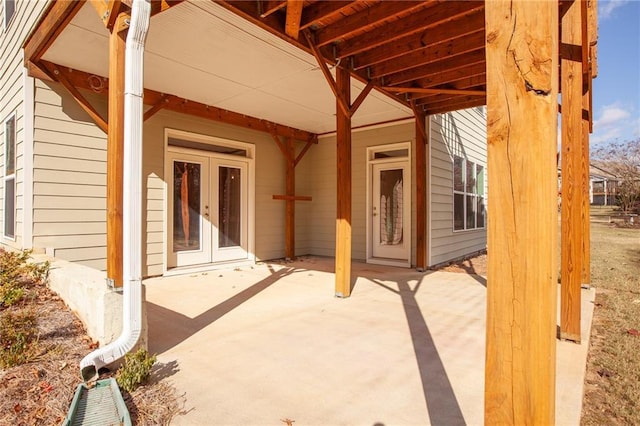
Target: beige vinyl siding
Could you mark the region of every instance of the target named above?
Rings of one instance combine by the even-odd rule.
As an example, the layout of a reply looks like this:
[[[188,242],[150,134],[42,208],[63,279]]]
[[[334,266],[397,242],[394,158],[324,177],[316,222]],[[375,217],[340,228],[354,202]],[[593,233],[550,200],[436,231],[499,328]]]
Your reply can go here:
[[[24,171],[24,142],[25,138],[24,121],[23,66],[23,53],[21,47],[31,29],[46,6],[48,2],[38,1],[16,1],[15,6],[15,12],[7,28],[4,30],[4,9],[1,12],[3,24],[0,34],[0,95],[0,117],[2,130],[0,130],[0,171],[4,174],[4,167],[6,159],[4,157],[4,121],[15,113],[16,131],[15,222],[15,240],[5,239],[0,234],[0,246],[4,245],[15,248],[21,248],[30,245],[30,241],[23,241],[23,224],[25,200],[23,195],[25,178]],[[4,228],[4,182],[0,178],[0,227]],[[4,7],[4,2],[0,2],[0,8]]]
[[[367,148],[373,146],[409,142],[413,154],[415,142],[415,127],[413,123],[400,124],[353,132],[352,137],[352,259],[366,260],[366,244],[367,238],[366,217],[368,209],[366,205],[367,187]],[[315,255],[334,256],[335,250],[336,184],[336,137],[332,136],[320,138],[319,147],[313,152],[312,179],[314,183],[313,192],[313,209],[310,222],[312,227],[310,253]],[[412,189],[412,223],[415,223],[415,187],[414,176],[415,160],[412,159],[411,165],[412,173],[411,183]],[[412,238],[411,263],[415,263],[415,227],[412,225]]]
[[[145,275],[157,275],[163,273],[164,239],[165,225],[162,211],[166,208],[164,169],[164,129],[166,128],[253,144],[255,148],[255,245],[256,260],[265,260],[285,257],[285,201],[273,200],[273,194],[285,194],[285,159],[270,134],[168,111],[161,111],[147,121],[144,128],[144,150],[145,154],[144,175],[146,186],[143,190],[143,205],[147,207],[142,214],[148,219],[142,227],[147,239],[143,247],[143,262],[146,266]],[[297,254],[306,254],[307,234],[304,229],[306,225],[304,219],[305,207],[300,204],[309,202],[297,202],[296,240]],[[309,184],[307,174],[299,171],[309,160],[308,155],[317,147],[312,147],[297,168],[296,188],[303,195],[308,195]],[[297,151],[302,149],[302,142],[296,142]]]
[[[33,180],[33,228],[34,248],[45,250],[59,258],[80,263],[101,270],[106,270],[106,136],[60,84],[36,80],[35,98]],[[106,98],[90,93],[84,93],[101,115],[106,116]]]
[[[453,156],[457,155],[484,166],[485,184],[485,207],[487,203],[486,139],[486,120],[483,108],[473,108],[441,115],[431,116],[430,121],[430,171],[431,175],[429,200],[430,204],[429,227],[429,266],[448,261],[486,248],[486,229],[459,231],[453,232]]]

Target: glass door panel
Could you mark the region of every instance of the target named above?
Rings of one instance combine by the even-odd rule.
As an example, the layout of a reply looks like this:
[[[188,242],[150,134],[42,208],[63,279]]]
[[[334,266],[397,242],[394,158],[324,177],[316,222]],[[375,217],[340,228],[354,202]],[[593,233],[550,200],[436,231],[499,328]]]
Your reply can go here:
[[[167,182],[168,188],[168,267],[172,267],[209,262],[211,257],[211,244],[209,216],[209,159],[205,156],[169,152],[169,157],[171,173]]]
[[[229,167],[220,166],[218,170],[219,174],[218,207],[219,228],[218,237],[218,247],[223,248],[237,246],[241,245],[242,200],[241,169]]]
[[[247,247],[248,223],[247,214],[248,210],[247,197],[248,188],[247,175],[247,163],[228,159],[212,158],[211,174],[218,181],[213,185],[217,190],[217,194],[212,194],[212,198],[217,205],[211,210],[217,213],[212,222],[213,226],[213,240],[215,244],[213,248],[213,262],[246,259],[248,255]]]
[[[373,179],[372,198],[372,218],[372,253],[374,257],[407,260],[409,254],[405,234],[410,231],[410,220],[408,215],[410,207],[410,192],[409,182],[405,182],[406,170],[406,162],[372,164]]]

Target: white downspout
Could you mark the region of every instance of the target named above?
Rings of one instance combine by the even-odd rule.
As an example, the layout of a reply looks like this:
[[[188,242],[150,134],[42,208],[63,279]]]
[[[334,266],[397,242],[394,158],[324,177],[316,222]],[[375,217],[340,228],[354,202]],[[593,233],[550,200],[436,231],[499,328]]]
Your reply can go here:
[[[127,35],[125,50],[124,138],[123,181],[123,249],[123,322],[122,333],[116,340],[84,357],[80,363],[81,375],[85,382],[97,377],[99,369],[119,360],[135,346],[139,339],[142,327],[141,256],[141,229],[142,147],[143,104],[143,78],[144,46],[150,19],[150,0],[133,0],[130,26]]]

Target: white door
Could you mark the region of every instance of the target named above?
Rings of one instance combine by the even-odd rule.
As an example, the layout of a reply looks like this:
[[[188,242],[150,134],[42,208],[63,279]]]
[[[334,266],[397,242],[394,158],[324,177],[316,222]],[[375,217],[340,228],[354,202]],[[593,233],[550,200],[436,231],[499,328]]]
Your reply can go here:
[[[372,253],[374,258],[405,260],[409,259],[411,225],[410,220],[410,183],[408,171],[408,161],[394,162],[375,163],[371,165],[373,177],[372,181],[371,212],[371,229]]]
[[[247,259],[248,223],[247,216],[248,200],[247,162],[222,158],[206,153],[199,154],[176,152],[168,152],[170,173],[168,197],[167,231],[168,239],[168,267],[175,267]]]

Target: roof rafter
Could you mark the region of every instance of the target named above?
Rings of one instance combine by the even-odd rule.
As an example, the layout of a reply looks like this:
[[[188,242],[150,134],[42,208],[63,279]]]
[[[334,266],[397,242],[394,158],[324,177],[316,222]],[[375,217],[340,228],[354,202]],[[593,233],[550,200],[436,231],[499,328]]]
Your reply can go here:
[[[365,32],[361,35],[350,38],[348,43],[341,43],[337,45],[336,57],[341,58],[357,54],[377,47],[406,36],[417,33],[436,26],[446,21],[450,21],[458,16],[469,14],[484,7],[484,3],[476,1],[458,1],[454,2],[444,2],[433,5],[429,3],[426,4],[431,6],[415,12],[403,18],[402,25],[394,25],[392,21],[372,31]]]
[[[455,39],[484,29],[484,10],[478,10],[467,16],[459,16],[452,22],[438,24],[437,26],[424,30],[420,33],[411,34],[379,46],[375,49],[369,50],[353,56],[354,69],[361,69],[374,64],[396,58],[412,52],[418,49],[422,49],[442,43],[448,42]]]
[[[320,1],[308,6],[303,9],[301,24],[300,29],[302,30],[311,27],[320,23],[326,19],[340,13],[346,9],[350,8],[353,2],[352,0],[334,0],[332,1]]]
[[[377,3],[361,12],[348,16],[342,19],[336,24],[317,31],[315,35],[316,40],[319,47],[335,42],[365,27],[369,27],[396,15],[417,9],[423,9],[429,5],[425,3],[413,1],[392,1]]]
[[[376,78],[396,73],[445,59],[449,59],[473,51],[484,49],[485,37],[484,31],[479,31],[459,38],[454,39],[444,43],[413,51],[397,58],[374,65],[369,68],[369,72],[372,78]]]
[[[384,81],[386,86],[396,85],[406,83],[413,80],[425,78],[432,75],[465,67],[472,64],[484,63],[485,59],[484,51],[484,47],[473,52],[469,52],[465,55],[457,57],[446,58],[441,60],[418,67],[410,69],[393,74],[385,76]]]

